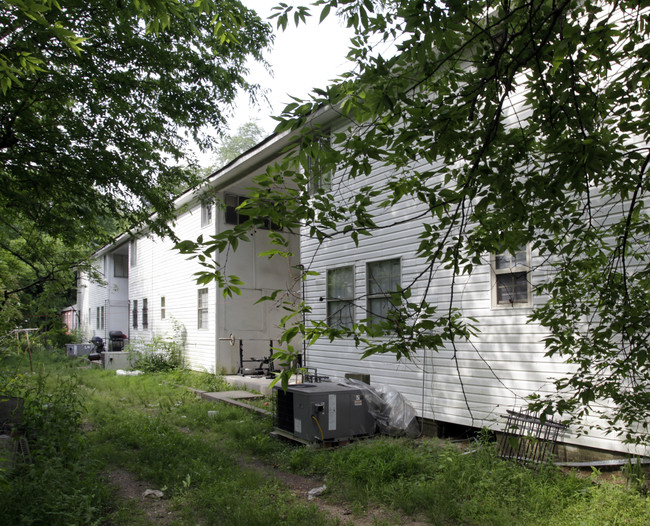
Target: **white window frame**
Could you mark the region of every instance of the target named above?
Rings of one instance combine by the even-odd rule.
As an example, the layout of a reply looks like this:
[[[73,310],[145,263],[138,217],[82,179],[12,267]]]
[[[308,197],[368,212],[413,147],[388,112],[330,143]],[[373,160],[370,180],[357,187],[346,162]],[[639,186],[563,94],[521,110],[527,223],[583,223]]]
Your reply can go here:
[[[494,253],[490,255],[491,279],[491,289],[492,309],[499,309],[528,308],[532,307],[531,264],[531,255],[530,246],[526,244],[526,247],[513,253],[507,252],[496,254]],[[514,301],[511,297],[510,301],[499,300],[499,276],[510,276],[525,273],[527,288],[525,301]],[[506,268],[497,268],[498,264],[497,257],[509,257],[509,266]],[[525,254],[526,263],[522,266],[521,262],[517,263],[517,255]]]
[[[166,318],[166,298],[165,296],[161,296],[160,301],[160,315],[162,321]]]
[[[213,222],[213,216],[214,216],[213,212],[214,206],[212,202],[206,201],[201,203],[201,226],[204,227],[211,225]]]
[[[372,277],[371,270],[371,266],[386,263],[397,263],[399,270],[399,281],[396,288],[402,287],[402,263],[401,258],[389,258],[385,259],[366,262],[366,306],[368,322],[368,325],[377,325],[387,320],[384,318],[375,316],[371,307],[371,302],[374,300],[383,300],[391,302],[391,295],[399,290],[396,289],[392,290],[386,290],[382,292],[371,292],[371,281]]]
[[[334,328],[351,328],[355,321],[355,306],[354,302],[355,296],[355,265],[346,265],[344,266],[327,269],[326,276],[326,280],[327,324]],[[330,287],[331,277],[336,273],[346,271],[350,271],[351,291],[349,296],[342,297],[336,296],[332,296],[332,291]],[[341,312],[345,309],[349,309],[350,315],[350,327],[341,323]]]
[[[209,328],[209,288],[202,288],[197,290],[197,329],[204,330]]]
[[[137,240],[132,238],[129,244],[129,266],[134,268],[137,264],[137,255],[138,257],[137,248]]]
[[[325,192],[331,191],[332,185],[332,171],[325,172],[318,166],[319,164],[312,155],[307,155],[307,173],[309,177],[308,186],[308,190],[309,196],[315,196],[321,189]],[[324,130],[319,136],[315,137],[311,148],[320,148],[321,144],[331,145],[331,130]]]

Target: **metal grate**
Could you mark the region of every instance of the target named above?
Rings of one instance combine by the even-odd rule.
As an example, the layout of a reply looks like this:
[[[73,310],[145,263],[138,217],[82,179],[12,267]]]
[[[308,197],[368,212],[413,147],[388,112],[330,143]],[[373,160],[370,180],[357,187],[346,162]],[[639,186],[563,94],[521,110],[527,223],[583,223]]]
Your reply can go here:
[[[275,427],[289,432],[294,434],[294,420],[293,397],[293,392],[287,391],[286,392],[281,389],[275,389]]]
[[[566,426],[548,419],[543,422],[536,413],[526,411],[520,412],[507,410],[505,430],[498,440],[498,451],[500,457],[523,463],[541,463],[553,452],[559,433],[565,430]]]

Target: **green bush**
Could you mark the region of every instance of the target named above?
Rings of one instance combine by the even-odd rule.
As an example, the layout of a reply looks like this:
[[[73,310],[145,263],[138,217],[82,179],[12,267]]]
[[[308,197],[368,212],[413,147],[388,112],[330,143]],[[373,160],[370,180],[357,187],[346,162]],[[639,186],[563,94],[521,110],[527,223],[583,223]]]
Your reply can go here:
[[[6,476],[0,487],[0,524],[60,525],[85,524],[98,524],[105,512],[109,499],[109,492],[102,483],[98,465],[86,454],[87,442],[81,430],[83,402],[76,377],[44,373],[40,359],[42,355],[51,353],[35,353],[36,373],[19,373],[10,378],[5,375],[2,387],[3,393],[24,398],[23,422],[20,427],[26,434],[29,441],[30,454],[18,457],[16,466]]]
[[[126,349],[130,354],[130,360],[133,368],[146,372],[161,372],[177,370],[184,367],[183,352],[183,348],[175,340],[169,340],[159,337],[155,337],[147,342],[138,342],[127,345]]]

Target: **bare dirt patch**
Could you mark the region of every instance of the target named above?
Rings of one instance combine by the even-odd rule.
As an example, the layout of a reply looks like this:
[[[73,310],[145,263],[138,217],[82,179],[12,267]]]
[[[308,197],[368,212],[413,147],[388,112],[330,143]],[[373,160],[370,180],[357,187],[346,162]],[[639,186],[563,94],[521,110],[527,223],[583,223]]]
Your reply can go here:
[[[374,526],[378,523],[383,523],[407,526],[428,526],[429,522],[421,522],[409,517],[377,507],[371,507],[360,513],[355,513],[348,507],[335,504],[327,500],[325,496],[310,497],[309,492],[325,485],[325,481],[316,477],[309,477],[283,471],[276,467],[265,464],[255,459],[240,459],[240,465],[244,468],[260,473],[267,477],[278,480],[288,487],[294,496],[312,503],[331,516],[337,518],[342,525],[367,526]]]
[[[171,524],[175,518],[169,508],[168,503],[164,498],[160,498],[153,496],[145,496],[145,492],[149,489],[154,489],[144,481],[139,480],[132,473],[120,468],[113,468],[107,473],[109,482],[117,489],[117,493],[120,498],[126,501],[136,502],[137,506],[151,523],[164,526]]]

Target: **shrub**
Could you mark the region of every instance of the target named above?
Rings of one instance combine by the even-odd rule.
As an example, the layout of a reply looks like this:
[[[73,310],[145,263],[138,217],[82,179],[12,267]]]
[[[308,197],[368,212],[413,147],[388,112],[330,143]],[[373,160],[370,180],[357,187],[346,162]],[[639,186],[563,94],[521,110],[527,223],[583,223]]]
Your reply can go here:
[[[131,343],[126,347],[130,354],[130,360],[133,367],[146,372],[158,372],[176,370],[184,367],[185,329],[181,324],[174,320],[174,336],[170,338],[155,336],[150,341],[142,341]]]

